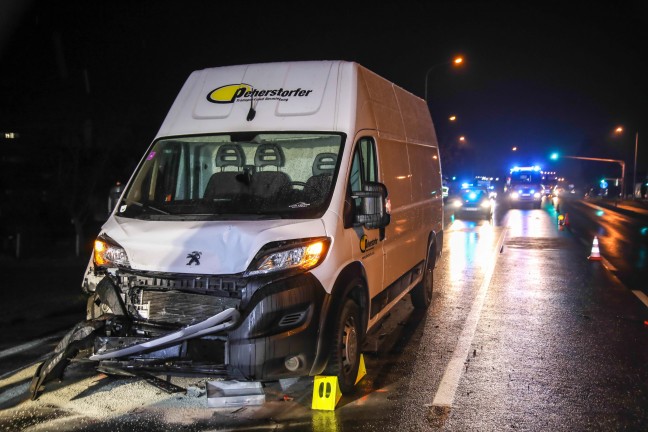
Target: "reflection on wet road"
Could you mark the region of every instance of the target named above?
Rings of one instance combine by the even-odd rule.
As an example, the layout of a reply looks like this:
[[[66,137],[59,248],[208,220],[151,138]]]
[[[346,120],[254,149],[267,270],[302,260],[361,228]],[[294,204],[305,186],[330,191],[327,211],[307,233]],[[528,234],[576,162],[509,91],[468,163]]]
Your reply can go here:
[[[600,252],[604,259],[606,266],[618,276],[625,285],[634,290],[642,290],[648,294],[648,286],[646,282],[648,278],[648,216],[637,213],[624,213],[613,207],[603,205],[595,201],[563,200],[561,211],[569,216],[569,230],[575,235],[582,239],[583,243],[591,246],[593,237],[597,236]]]

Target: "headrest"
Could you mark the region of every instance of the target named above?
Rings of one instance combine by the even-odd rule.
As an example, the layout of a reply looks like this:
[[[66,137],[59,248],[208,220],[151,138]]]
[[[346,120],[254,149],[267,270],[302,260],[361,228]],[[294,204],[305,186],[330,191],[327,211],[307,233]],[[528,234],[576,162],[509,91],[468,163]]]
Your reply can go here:
[[[255,156],[255,166],[260,167],[271,165],[272,166],[281,167],[285,165],[285,160],[283,152],[279,146],[275,144],[271,143],[264,143],[259,145],[256,151]]]
[[[242,149],[239,145],[235,144],[224,144],[219,147],[215,159],[216,166],[219,167],[231,166],[242,167],[245,163],[245,155]]]
[[[335,169],[336,164],[337,160],[337,155],[334,153],[319,153],[315,158],[312,169],[313,175],[317,175],[324,174],[332,175]]]

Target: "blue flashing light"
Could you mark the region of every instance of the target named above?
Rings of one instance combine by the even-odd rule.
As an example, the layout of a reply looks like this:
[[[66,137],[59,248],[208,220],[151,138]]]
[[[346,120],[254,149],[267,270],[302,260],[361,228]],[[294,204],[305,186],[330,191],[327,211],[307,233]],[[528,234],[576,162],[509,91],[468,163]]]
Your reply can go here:
[[[521,166],[515,166],[510,170],[511,172],[526,171],[534,171],[538,172],[541,171],[541,167],[538,165],[534,165],[532,166],[525,166],[519,167]]]
[[[470,194],[469,192],[468,198],[470,201],[474,201],[477,197],[477,194],[475,192],[471,192]]]
[[[466,188],[470,185],[468,183],[462,183],[462,188]]]

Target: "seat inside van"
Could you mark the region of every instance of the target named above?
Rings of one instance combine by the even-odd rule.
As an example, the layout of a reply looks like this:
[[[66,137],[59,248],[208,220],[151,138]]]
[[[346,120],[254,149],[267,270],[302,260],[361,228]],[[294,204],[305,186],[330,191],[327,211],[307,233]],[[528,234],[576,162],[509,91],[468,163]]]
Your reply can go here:
[[[279,169],[285,165],[285,158],[282,150],[277,144],[271,143],[264,143],[259,145],[255,153],[254,163],[256,172],[253,176],[252,183],[252,191],[253,195],[265,198],[276,196],[281,190],[289,186],[291,179],[287,174]],[[267,167],[273,167],[276,169],[269,168]]]
[[[221,170],[214,173],[209,180],[204,195],[204,199],[213,199],[219,196],[235,195],[243,192],[244,183],[240,182],[236,177],[240,175],[245,164],[245,154],[242,148],[237,144],[223,144],[218,148],[215,160],[215,166]],[[235,167],[234,171],[230,170],[226,171],[226,167]]]
[[[337,162],[337,155],[334,153],[320,153],[315,158],[312,168],[312,176],[307,179],[304,189],[304,197],[309,202],[313,202],[323,198],[327,194],[331,184],[332,178]]]

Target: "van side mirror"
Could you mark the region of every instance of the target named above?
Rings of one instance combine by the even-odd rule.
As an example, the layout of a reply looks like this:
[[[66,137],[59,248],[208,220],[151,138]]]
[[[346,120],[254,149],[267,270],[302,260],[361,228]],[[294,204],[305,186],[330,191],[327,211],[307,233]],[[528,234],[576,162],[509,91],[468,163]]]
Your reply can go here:
[[[351,198],[361,198],[361,205],[357,208],[354,217],[355,224],[363,225],[368,229],[376,229],[386,227],[390,222],[390,216],[388,206],[387,193],[387,189],[384,184],[376,182],[366,182],[362,191],[352,192]]]
[[[108,215],[110,215],[116,206],[123,191],[123,185],[118,181],[110,190],[108,196]]]

